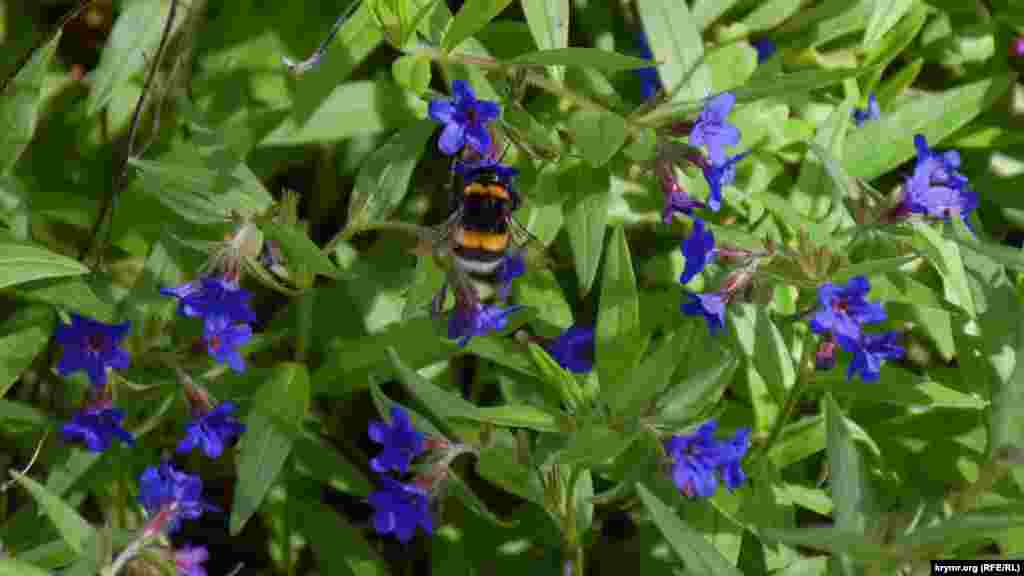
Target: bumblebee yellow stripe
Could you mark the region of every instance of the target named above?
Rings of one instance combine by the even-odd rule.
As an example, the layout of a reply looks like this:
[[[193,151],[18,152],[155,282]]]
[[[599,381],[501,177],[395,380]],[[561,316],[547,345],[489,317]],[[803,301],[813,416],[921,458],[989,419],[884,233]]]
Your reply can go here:
[[[464,195],[476,195],[499,198],[506,200],[510,200],[511,198],[506,187],[499,185],[491,184],[486,186],[478,182],[474,182],[465,187]]]
[[[496,233],[482,232],[462,229],[457,231],[455,239],[457,244],[465,248],[476,249],[480,249],[492,252],[499,252],[505,250],[509,243],[510,235],[507,233]]]

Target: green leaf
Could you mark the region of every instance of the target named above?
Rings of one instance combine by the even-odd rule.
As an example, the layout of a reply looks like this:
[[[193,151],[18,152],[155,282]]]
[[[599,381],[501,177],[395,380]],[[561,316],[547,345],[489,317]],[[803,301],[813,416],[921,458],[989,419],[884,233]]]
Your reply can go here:
[[[869,515],[871,504],[862,457],[854,442],[852,433],[840,408],[831,395],[826,395],[827,450],[831,481],[831,494],[835,507],[834,519],[836,528],[847,532],[864,534],[868,527],[870,520]]]
[[[542,409],[528,405],[503,405],[501,406],[479,407],[471,419],[509,428],[523,428],[547,432],[554,432],[559,431],[556,416]]]
[[[431,61],[425,57],[411,54],[399,57],[392,64],[392,74],[397,84],[419,95],[423,95],[428,90],[431,78]]]
[[[963,310],[969,316],[973,318],[975,314],[975,308],[972,294],[957,244],[942,237],[941,233],[935,230],[930,224],[922,222],[914,222],[915,237],[914,242],[918,249],[924,253],[943,279],[944,295],[947,301]]]
[[[12,470],[8,472],[15,481],[27,490],[43,511],[51,520],[63,539],[76,553],[80,554],[84,552],[86,544],[94,533],[94,528],[78,514],[75,509],[63,500],[59,496],[29,477]]]
[[[917,153],[912,138],[917,134],[923,134],[931,147],[936,147],[943,139],[952,134],[988,108],[1008,90],[1013,80],[1008,76],[996,76],[989,79],[967,84],[940,93],[923,93],[906,100],[902,106],[883,115],[881,119],[867,123],[852,133],[845,143],[843,165],[853,177],[871,180],[887,172],[913,157]]]
[[[0,558],[0,576],[50,576],[50,572],[37,567],[29,563],[11,558]]]
[[[741,0],[694,0],[692,10],[692,18],[696,27],[700,30],[704,30]]]
[[[608,208],[610,200],[610,173],[605,169],[594,169],[578,163],[559,177],[562,189],[571,191],[564,210],[566,230],[573,253],[578,285],[581,294],[588,294],[595,279],[601,256],[609,214]]]
[[[573,66],[593,68],[611,73],[649,67],[655,64],[648,60],[590,47],[570,47],[557,49],[544,50],[523,54],[509,60],[505,63],[512,65],[552,66]]]
[[[1019,294],[1005,278],[985,289],[986,310],[979,318],[981,338],[977,350],[961,350],[960,357],[968,358],[980,357],[969,364],[963,359],[965,372],[980,390],[991,390],[991,416],[989,420],[989,444],[993,453],[1009,448],[1016,449],[1024,444],[1024,420],[1019,416],[1024,408],[1024,311]]]
[[[351,82],[338,85],[323,100],[316,100],[316,108],[308,111],[297,110],[261,142],[261,146],[291,146],[319,142],[329,142],[343,140],[359,135],[372,134],[401,128],[418,119],[415,111],[418,99],[389,80]]]
[[[297,467],[306,467],[310,476],[338,491],[364,497],[371,491],[372,485],[362,471],[320,438],[307,433],[294,436],[293,452]]]
[[[900,21],[899,20],[914,6],[914,0],[872,0],[872,10],[862,44],[863,49],[869,49]]]
[[[558,452],[555,458],[555,462],[565,465],[580,465],[589,467],[607,462],[625,452],[640,435],[639,430],[628,433],[621,432],[599,425],[584,428],[572,434],[566,447]]]
[[[636,489],[650,515],[652,520],[664,536],[675,553],[685,564],[689,573],[719,576],[742,576],[741,572],[734,566],[700,533],[689,526],[665,504],[642,484],[638,483]]]
[[[891,545],[895,547],[905,547],[915,548],[935,544],[939,544],[948,549],[985,536],[1005,531],[1008,529],[1024,525],[1024,512],[1017,503],[1005,507],[980,509],[955,515],[943,521],[916,529],[912,533],[898,537]]]
[[[602,166],[610,160],[625,142],[627,135],[627,125],[625,120],[618,115],[586,109],[582,109],[570,116],[568,124],[574,135],[574,143],[580,150],[582,156],[590,165],[596,168]]]
[[[694,322],[685,322],[682,328],[664,336],[658,348],[644,360],[634,372],[629,386],[612,387],[606,390],[605,397],[613,414],[622,414],[626,416],[639,416],[651,408],[655,398],[667,388],[677,368],[685,357],[687,348],[691,344],[694,334]],[[689,366],[687,372],[691,373]]]
[[[987,257],[1013,270],[1024,271],[1024,252],[1019,248],[979,241],[966,227],[961,219],[955,218],[951,220],[953,234],[946,233],[946,237],[951,239],[961,246],[965,246],[971,250]]]
[[[601,384],[602,396],[608,403],[624,393],[616,388],[629,387],[632,381],[630,375],[637,363],[645,343],[638,331],[640,327],[639,298],[629,248],[623,227],[615,227],[610,238],[604,268],[597,321],[595,328],[595,361]]]
[[[43,82],[46,71],[56,51],[61,35],[61,30],[33,55],[32,59],[23,67],[13,79],[0,100],[0,176],[8,173],[32,140],[36,128],[43,95]]]
[[[283,363],[276,365],[267,380],[254,395],[251,410],[246,420],[247,429],[240,442],[238,461],[238,482],[235,489],[230,521],[230,534],[237,535],[257,509],[282,470],[293,446],[292,437],[274,427],[274,419],[300,426],[307,412],[310,399],[309,378],[304,364]]]
[[[289,267],[303,266],[318,274],[333,278],[337,277],[339,273],[338,268],[330,261],[329,257],[320,250],[299,227],[291,225],[271,222],[264,222],[259,227],[268,239],[278,242]]]
[[[396,134],[384,145],[365,160],[356,178],[355,186],[350,197],[348,226],[360,227],[370,223],[386,220],[397,208],[407,194],[412,173],[423,154],[427,143],[434,131],[436,124],[430,120],[421,120],[413,123]]]
[[[448,52],[459,46],[463,41],[477,33],[493,19],[497,16],[510,4],[512,0],[478,0],[465,3],[454,17],[442,42],[442,48]]]
[[[659,62],[658,73],[664,87],[672,95],[671,102],[680,102],[701,100],[711,95],[711,73],[703,61],[704,54],[702,38],[685,2],[673,0],[638,0],[637,7],[654,59]]]
[[[17,381],[32,362],[45,348],[54,328],[55,316],[49,308],[38,306],[28,306],[22,308],[0,326],[0,389],[0,397],[5,396],[10,387]]]
[[[74,311],[100,321],[111,323],[117,320],[115,306],[111,303],[103,300],[97,295],[92,286],[78,277],[71,278],[43,279],[19,285],[16,289],[16,293],[19,298],[29,301],[43,303],[64,309]]]
[[[763,538],[770,541],[777,541],[793,546],[801,546],[837,554],[843,554],[861,559],[874,561],[883,557],[885,550],[880,546],[870,541],[861,534],[838,528],[828,527],[812,527],[799,529],[785,529],[763,528],[759,531]]]
[[[145,69],[147,62],[154,58],[170,6],[159,0],[134,0],[124,3],[123,10],[118,17],[107,41],[100,54],[100,61],[92,76],[91,84],[87,99],[87,115],[93,116],[110,101],[116,91],[120,89],[135,75]],[[178,11],[179,19],[183,12]]]
[[[570,5],[569,0],[522,0],[520,4],[526,18],[527,24],[538,48],[542,51],[552,51],[566,48],[568,44],[570,21]],[[564,74],[562,69],[552,69],[559,81]]]
[[[481,449],[475,468],[478,474],[483,478],[506,491],[541,506],[545,506],[544,489],[537,472],[520,463],[514,450],[497,446]]]
[[[89,269],[75,260],[40,247],[32,245],[6,242],[0,242],[0,288],[40,279],[82,275],[89,273]]]

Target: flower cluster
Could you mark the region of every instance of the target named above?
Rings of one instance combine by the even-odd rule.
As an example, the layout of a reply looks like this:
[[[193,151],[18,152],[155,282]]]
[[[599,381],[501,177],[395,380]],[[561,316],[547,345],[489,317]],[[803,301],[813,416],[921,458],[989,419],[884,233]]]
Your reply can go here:
[[[206,511],[218,510],[202,498],[202,482],[199,477],[179,471],[169,462],[165,461],[156,467],[149,467],[140,475],[138,501],[146,511],[150,519],[144,529],[145,534],[153,535],[164,532],[169,534],[178,531],[182,519],[197,519]]]
[[[730,491],[739,487],[747,478],[740,464],[749,448],[750,428],[742,428],[737,430],[733,438],[726,440],[716,440],[714,436],[717,426],[717,421],[713,419],[702,424],[693,434],[675,435],[664,442],[664,449],[670,461],[672,480],[681,492],[691,498],[707,498],[713,496],[717,489],[720,478]]]
[[[940,153],[930,149],[924,136],[919,134],[914,137],[914,143],[917,150],[917,158],[912,175],[906,178],[903,187],[903,196],[893,215],[898,218],[904,218],[915,213],[934,219],[949,220],[951,215],[957,215],[966,222],[970,214],[978,205],[978,195],[971,189],[967,178],[957,170],[960,165],[960,157],[958,151],[952,150]]]
[[[846,378],[851,379],[854,374],[859,373],[865,382],[878,381],[882,361],[901,358],[905,352],[898,344],[899,334],[895,332],[876,334],[865,333],[862,329],[864,325],[880,323],[886,320],[885,310],[880,303],[866,301],[870,288],[870,282],[862,275],[850,279],[845,286],[837,286],[831,283],[824,283],[818,290],[819,307],[809,322],[812,332],[826,336],[816,355],[816,363],[819,368],[827,369],[834,365],[835,344],[853,355]]]
[[[374,530],[381,535],[394,534],[401,542],[406,543],[414,537],[417,527],[421,527],[428,535],[433,533],[433,521],[430,512],[428,491],[422,482],[402,483],[387,475],[388,470],[405,474],[413,460],[427,449],[427,440],[423,434],[414,428],[407,413],[399,407],[393,406],[390,413],[392,423],[380,422],[371,422],[368,428],[370,439],[384,447],[380,453],[370,461],[372,469],[379,474],[380,488],[368,495],[368,500],[375,511],[373,521]]]
[[[161,294],[175,297],[179,300],[178,313],[187,318],[202,318],[204,322],[203,339],[210,355],[220,363],[227,363],[235,372],[244,372],[245,362],[238,349],[242,345],[252,337],[252,329],[249,324],[257,319],[248,304],[251,295],[230,277],[206,276],[177,287],[160,289]]]

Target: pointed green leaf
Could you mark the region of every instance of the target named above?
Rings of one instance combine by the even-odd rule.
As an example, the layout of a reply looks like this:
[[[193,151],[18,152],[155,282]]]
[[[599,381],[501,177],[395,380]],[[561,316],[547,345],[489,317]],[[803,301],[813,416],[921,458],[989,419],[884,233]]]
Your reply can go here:
[[[870,522],[869,515],[871,504],[862,457],[853,440],[853,436],[841,409],[831,395],[826,395],[827,452],[831,479],[831,494],[835,507],[835,527],[842,531],[864,534]]]
[[[116,91],[122,88],[132,77],[145,69],[147,62],[155,56],[170,5],[159,0],[133,0],[125,4],[112,29],[106,45],[101,52],[100,62],[92,75],[91,87],[88,93],[87,104],[87,114],[93,116],[110,101]],[[177,16],[181,17],[184,11],[179,11]]]
[[[573,253],[578,284],[581,295],[589,293],[595,279],[604,243],[604,238],[609,216],[608,208],[610,200],[610,173],[605,169],[594,169],[579,163],[561,175],[559,179],[563,190],[569,191],[569,199],[565,206],[565,226]]]
[[[654,59],[659,62],[658,73],[664,87],[672,95],[671,102],[684,102],[704,99],[710,95],[712,90],[710,72],[703,60],[704,52],[702,39],[686,3],[673,0],[638,0],[637,7]]]
[[[50,576],[50,572],[37,567],[29,563],[11,558],[0,558],[0,576]]]
[[[48,489],[31,478],[12,470],[9,473],[14,480],[29,492],[39,505],[41,510],[49,517],[63,539],[76,553],[80,554],[84,552],[86,544],[95,532],[93,527],[80,516],[74,508]]]
[[[675,553],[685,564],[689,573],[719,576],[742,576],[741,572],[726,559],[703,535],[689,526],[670,508],[642,484],[637,484],[637,491],[652,520],[664,536]]]
[[[0,386],[0,397],[5,396],[8,390],[21,376],[23,372],[44,349],[49,340],[54,328],[55,316],[50,309],[40,306],[24,306],[15,315],[0,324]]]
[[[387,220],[406,196],[413,171],[423,154],[427,144],[436,127],[435,123],[430,119],[414,122],[397,133],[367,159],[359,170],[349,204],[349,221],[347,226],[363,226],[370,223]]]
[[[608,403],[622,397],[623,392],[617,388],[629,387],[632,381],[630,375],[637,363],[645,343],[638,331],[640,327],[639,300],[629,248],[623,227],[616,227],[609,240],[604,268],[597,322],[595,328],[595,361],[601,384],[602,396]]]
[[[505,9],[511,2],[511,0],[478,0],[464,3],[458,12],[453,18],[442,42],[443,50],[450,52],[465,40],[478,32]]]
[[[610,160],[625,142],[627,135],[627,124],[623,118],[615,114],[583,109],[576,112],[569,118],[569,127],[574,135],[574,143],[579,149],[584,159],[592,166],[596,168],[602,166]]]
[[[522,54],[506,62],[512,65],[548,66],[571,66],[592,68],[611,73],[649,67],[655,63],[653,61],[590,47],[569,47],[558,49],[544,50]]]
[[[265,222],[259,226],[268,239],[278,242],[288,266],[293,267],[301,266],[318,274],[333,278],[337,278],[339,270],[306,234],[303,230],[296,226],[271,222]]]
[[[863,49],[868,49],[897,24],[902,17],[914,6],[914,0],[872,0],[872,10],[862,44]]]
[[[32,139],[38,122],[38,116],[43,93],[43,82],[46,71],[56,51],[61,35],[59,31],[52,39],[39,49],[13,79],[0,100],[0,176],[9,172]]]
[[[980,509],[958,514],[934,524],[921,527],[906,535],[902,535],[891,544],[896,547],[905,546],[913,548],[935,544],[939,544],[948,549],[984,536],[998,533],[1024,525],[1024,513],[1019,504],[1012,504],[1004,507]]]
[[[590,426],[577,431],[570,436],[567,446],[556,454],[555,461],[560,464],[573,465],[594,466],[615,458],[627,450],[639,436],[640,431],[628,432],[622,432],[602,426]]]
[[[89,273],[89,269],[77,261],[67,257],[33,245],[5,242],[0,244],[0,288],[40,279],[82,275]]]
[[[310,387],[308,375],[304,364],[282,363],[275,367],[253,398],[252,408],[245,421],[248,430],[243,434],[239,447],[238,466],[238,483],[235,490],[230,520],[230,533],[236,536],[256,511],[283,468],[293,445],[292,437],[276,428],[274,418],[299,426],[307,413],[310,399]]]
[[[914,222],[915,238],[915,245],[924,253],[943,279],[944,296],[947,301],[963,310],[970,317],[975,317],[975,309],[971,290],[957,244],[951,240],[946,239],[928,223],[922,222]]]
[[[552,51],[566,48],[568,44],[570,21],[570,5],[569,0],[522,0],[520,3],[531,33],[538,48],[542,51]],[[552,70],[556,78],[561,80],[564,71],[556,68]]]

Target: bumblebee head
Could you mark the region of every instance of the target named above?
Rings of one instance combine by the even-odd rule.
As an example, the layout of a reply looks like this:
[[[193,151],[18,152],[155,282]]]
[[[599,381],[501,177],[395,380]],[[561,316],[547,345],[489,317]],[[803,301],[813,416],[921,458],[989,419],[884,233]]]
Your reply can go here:
[[[514,179],[520,173],[516,168],[501,164],[495,160],[487,160],[475,163],[456,162],[454,170],[462,176],[465,185],[477,183],[487,186],[489,185],[500,186],[508,191],[511,204],[511,210],[515,211],[520,205],[520,198],[514,187]]]

